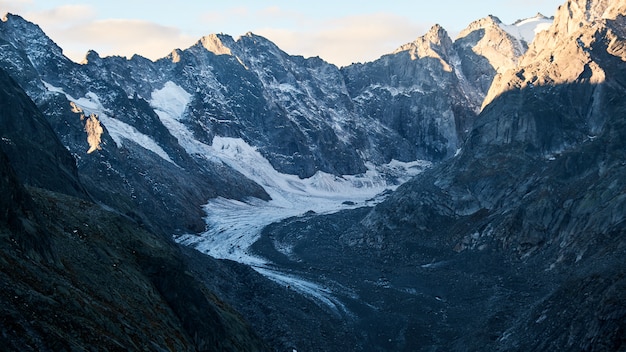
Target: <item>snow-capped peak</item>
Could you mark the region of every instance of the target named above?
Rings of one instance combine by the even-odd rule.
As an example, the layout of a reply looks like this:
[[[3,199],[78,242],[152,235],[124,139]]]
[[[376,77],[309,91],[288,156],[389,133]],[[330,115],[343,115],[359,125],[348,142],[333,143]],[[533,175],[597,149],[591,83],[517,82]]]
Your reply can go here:
[[[507,25],[500,23],[500,27],[511,35],[519,40],[522,40],[528,44],[533,41],[537,33],[548,29],[551,25],[553,21],[553,18],[549,18],[539,13],[535,16],[530,18],[519,20],[510,25]]]

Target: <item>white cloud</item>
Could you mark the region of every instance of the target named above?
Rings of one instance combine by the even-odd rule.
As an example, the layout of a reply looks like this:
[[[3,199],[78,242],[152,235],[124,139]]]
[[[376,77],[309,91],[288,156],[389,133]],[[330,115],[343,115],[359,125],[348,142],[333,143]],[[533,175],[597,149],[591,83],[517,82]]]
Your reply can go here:
[[[33,4],[33,0],[0,0],[0,16],[4,16],[7,13],[20,14],[25,12],[27,8]]]
[[[44,28],[59,28],[75,26],[80,23],[85,23],[96,18],[96,12],[93,7],[86,5],[64,5],[62,6],[47,10],[35,12],[28,12],[24,15],[28,20],[33,22]]]
[[[177,28],[159,25],[151,22],[139,20],[105,20],[93,21],[83,25],[65,29],[60,35],[67,40],[97,51],[101,56],[118,55],[130,57],[137,53],[154,60],[163,57],[176,48],[185,48],[191,45],[197,39],[185,35]],[[77,60],[76,56],[70,58]]]
[[[412,22],[407,18],[389,14],[380,13],[357,16],[353,16],[330,20],[299,27],[300,29],[289,29],[268,27],[254,30],[257,34],[262,35],[273,41],[282,49],[291,54],[307,56],[319,56],[332,63],[343,66],[356,62],[371,61],[394,50],[401,45],[414,40],[428,29],[427,25]]]

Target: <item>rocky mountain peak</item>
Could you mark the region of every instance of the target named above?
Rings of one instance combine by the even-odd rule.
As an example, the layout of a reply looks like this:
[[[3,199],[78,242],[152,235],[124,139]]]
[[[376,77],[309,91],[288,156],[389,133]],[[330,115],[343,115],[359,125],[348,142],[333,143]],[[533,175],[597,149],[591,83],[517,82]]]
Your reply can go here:
[[[491,15],[487,15],[489,16],[484,17],[469,24],[465,29],[461,31],[457,38],[462,38],[466,36],[470,33],[476,30],[482,29],[495,28],[499,28],[499,25],[502,23],[498,17]]]
[[[483,107],[489,104],[495,97],[512,88],[522,88],[543,85],[554,85],[577,82],[581,80],[595,84],[603,82],[606,75],[597,60],[599,54],[594,54],[594,47],[603,46],[602,42],[613,42],[613,48],[621,47],[624,40],[623,26],[613,26],[618,30],[609,30],[611,26],[610,22],[626,13],[626,1],[584,0],[571,0],[559,7],[552,25],[548,30],[539,33],[524,56],[520,60],[520,66],[496,77],[484,102]],[[607,48],[601,47],[598,53],[607,52]],[[603,36],[603,40],[598,40],[598,35]]]
[[[169,60],[174,63],[176,63],[180,62],[181,58],[182,51],[179,49],[174,49],[166,58]]]
[[[211,34],[202,38],[201,38],[200,42],[203,47],[209,51],[217,55],[232,55],[231,50],[227,45],[233,42],[232,37],[226,35],[220,34]]]
[[[254,47],[252,51],[263,50],[273,53],[275,55],[283,56],[287,55],[271,41],[265,37],[255,34],[251,32],[247,32],[246,34],[241,36],[237,39],[236,43],[241,49],[245,50],[249,50]]]
[[[81,64],[92,64],[96,63],[101,62],[102,59],[100,55],[94,50],[89,50],[86,54],[84,58],[81,62]]]
[[[513,25],[517,25],[526,21],[531,20],[550,20],[554,18],[553,16],[551,17],[546,16],[539,12],[534,16],[526,19],[519,19],[513,23]]]
[[[502,23],[499,18],[491,15],[473,22],[465,29],[461,31],[455,42],[455,46],[465,49],[467,55],[471,54],[467,50],[473,51],[476,54],[487,59],[496,72],[502,72],[512,67],[514,67],[518,59],[526,50],[525,46],[521,41],[514,37],[504,28]]]
[[[27,52],[32,61],[36,66],[40,65],[52,56],[63,56],[62,49],[47,36],[39,26],[29,21],[18,15],[7,13],[2,19],[0,23],[0,36],[3,36],[15,46]]]
[[[7,12],[2,18],[1,21],[14,27],[33,26],[37,28],[39,28],[38,26],[18,15],[11,13]]]
[[[403,45],[392,53],[395,54],[402,52],[408,52],[410,55],[412,60],[428,57],[439,59],[447,72],[453,71],[448,62],[449,53],[453,43],[446,30],[438,24],[436,24],[424,35],[420,37],[413,42]]]
[[[441,26],[438,24],[434,24],[430,29],[424,37],[433,43],[440,44],[447,39],[449,39],[447,31]]]

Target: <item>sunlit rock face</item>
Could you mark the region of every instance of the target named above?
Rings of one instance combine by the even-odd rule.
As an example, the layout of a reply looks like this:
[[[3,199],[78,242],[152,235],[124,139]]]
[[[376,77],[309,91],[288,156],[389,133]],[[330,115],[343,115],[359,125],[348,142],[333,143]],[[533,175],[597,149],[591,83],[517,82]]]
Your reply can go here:
[[[535,149],[545,154],[557,153],[588,138],[596,135],[601,131],[607,116],[602,110],[606,107],[598,103],[603,97],[607,76],[606,69],[614,69],[612,62],[617,58],[622,61],[624,53],[623,16],[614,10],[619,2],[610,6],[602,2],[592,3],[570,1],[559,8],[553,25],[546,31],[540,33],[522,58],[518,67],[497,75],[483,104],[486,110],[493,100],[502,95],[526,96],[530,97],[532,89],[537,88],[545,92],[542,99],[552,100],[551,106],[544,109],[542,113],[534,112],[535,116],[531,116],[513,102],[513,98],[507,98],[506,110],[515,111],[516,117],[512,119],[505,117],[497,121],[479,121],[480,126],[490,125],[481,136],[481,142],[494,144],[520,142],[530,142]],[[580,105],[589,106],[588,110],[581,110]],[[578,87],[575,91],[572,86]]]
[[[539,33],[526,54],[521,60],[520,65],[507,72],[497,75],[483,104],[484,107],[491,102],[494,98],[510,89],[541,85],[555,85],[583,81],[595,84],[604,82],[605,74],[597,62],[602,60],[601,55],[611,54],[624,58],[623,25],[624,9],[621,1],[569,1],[559,7],[553,25],[547,30]],[[601,49],[596,56],[593,51],[598,45]],[[600,39],[605,40],[611,44],[599,43]],[[556,51],[548,48],[559,47]]]
[[[436,161],[446,159],[454,155],[464,140],[496,73],[514,66],[518,59],[526,51],[526,44],[503,29],[499,20],[491,16],[471,23],[454,42],[442,27],[436,25],[426,34],[371,63],[351,65],[342,69],[346,78],[346,85],[360,115],[380,120],[386,128],[398,132],[404,139],[400,149],[409,155],[415,154],[422,158]]]

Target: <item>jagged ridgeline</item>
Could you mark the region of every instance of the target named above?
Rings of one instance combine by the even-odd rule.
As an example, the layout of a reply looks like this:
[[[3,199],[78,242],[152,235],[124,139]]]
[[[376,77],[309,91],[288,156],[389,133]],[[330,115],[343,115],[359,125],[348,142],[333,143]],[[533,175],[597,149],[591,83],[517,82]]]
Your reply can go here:
[[[288,55],[264,37],[248,34],[236,40],[226,35],[209,35],[185,50],[176,50],[156,63],[136,55],[129,60],[119,57],[102,58],[90,51],[80,65],[64,57],[61,49],[36,26],[15,15],[8,15],[2,23],[2,37],[5,43],[0,65],[18,81],[46,116],[64,144],[74,156],[85,187],[100,200],[135,217],[162,220],[156,225],[170,233],[199,232],[203,226],[200,206],[215,196],[238,199],[248,197],[267,198],[262,189],[220,162],[210,159],[218,153],[209,149],[215,137],[237,138],[254,147],[277,171],[305,178],[321,172],[339,176],[362,174],[371,168],[396,160],[406,162],[421,160],[436,162],[452,157],[460,147],[477,113],[493,76],[516,62],[527,46],[524,37],[511,35],[497,18],[489,17],[472,24],[454,43],[443,28],[436,26],[423,37],[372,63],[354,65],[340,69],[319,59]],[[540,17],[530,23],[541,24],[550,20]]]
[[[235,39],[227,35],[210,35],[161,59],[102,57],[91,50],[82,63],[72,62],[38,26],[14,14],[0,21],[0,146],[1,234],[0,337],[11,350],[140,349],[174,350],[537,351],[617,351],[626,349],[626,243],[624,220],[626,213],[626,0],[569,0],[550,18],[539,15],[507,25],[492,15],[473,22],[454,39],[440,26],[374,61],[339,68],[320,59],[289,55],[267,39],[250,33]]]

